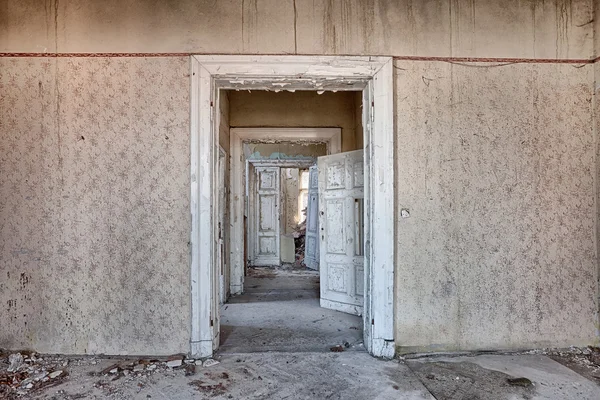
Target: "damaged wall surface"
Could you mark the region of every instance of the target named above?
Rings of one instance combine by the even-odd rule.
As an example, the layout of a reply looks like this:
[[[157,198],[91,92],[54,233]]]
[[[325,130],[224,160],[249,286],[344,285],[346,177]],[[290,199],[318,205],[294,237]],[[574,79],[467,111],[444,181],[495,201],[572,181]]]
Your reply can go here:
[[[100,52],[172,52],[254,54],[343,54],[478,57],[566,58],[591,57],[593,49],[593,0],[502,0],[458,0],[403,0],[395,1],[379,0],[315,1],[305,0],[250,0],[241,2],[236,0],[184,0],[173,2],[125,0],[86,1],[77,3],[54,0],[37,1],[33,0],[0,0],[0,52],[50,52],[55,51],[71,53]]]
[[[190,327],[189,253],[190,215],[189,53],[390,55],[395,57],[397,208],[410,208],[411,218],[397,218],[395,339],[400,351],[511,348],[598,343],[597,289],[598,113],[597,90],[598,64],[586,63],[598,54],[598,2],[590,0],[508,1],[434,0],[316,2],[271,0],[150,2],[134,1],[74,2],[0,0],[0,54],[0,61],[0,303],[7,321],[0,326],[0,347],[62,353],[163,354],[189,351]],[[464,60],[455,57],[506,57],[512,60]],[[249,94],[229,93],[232,112],[238,99]],[[361,144],[355,139],[344,143],[344,151]],[[74,53],[100,53],[107,57],[83,57]],[[349,102],[348,113],[354,113],[355,102]]]
[[[399,207],[411,207],[411,218],[398,220],[396,328],[401,351],[420,351],[424,349],[454,350],[465,348],[509,348],[586,344],[595,340],[597,303],[594,184],[595,179],[595,137],[592,124],[593,65],[576,68],[570,65],[513,65],[499,66],[477,64],[480,68],[443,63],[398,62],[396,111],[407,117],[398,122],[397,195]]]
[[[15,349],[26,348],[55,353],[164,354],[189,351],[189,230],[189,70],[187,58],[122,59],[108,58],[47,59],[43,58],[0,58],[0,257],[1,261],[0,300],[6,320],[0,331],[0,347]]]

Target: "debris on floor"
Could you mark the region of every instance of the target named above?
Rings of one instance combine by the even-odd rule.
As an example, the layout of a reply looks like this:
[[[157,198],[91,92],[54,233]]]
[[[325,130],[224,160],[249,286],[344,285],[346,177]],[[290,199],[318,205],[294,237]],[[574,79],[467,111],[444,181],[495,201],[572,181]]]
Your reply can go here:
[[[450,362],[429,360],[425,362],[409,362],[409,366],[436,399],[460,399],[467,398],[493,400],[502,400],[511,398],[520,399],[531,399],[535,391],[533,384],[526,378],[514,377],[502,372],[487,369],[471,362]],[[524,384],[529,381],[529,385]]]
[[[27,351],[17,352],[6,355],[0,349],[0,398],[10,398],[23,396],[41,389],[58,385],[68,376],[68,372],[64,368],[68,362],[67,360],[57,356],[41,357],[36,353]]]
[[[567,349],[549,349],[533,350],[526,353],[529,354],[538,354],[545,355],[569,368],[591,380],[600,384],[600,347],[589,346],[580,348],[572,346]]]
[[[115,386],[116,381],[122,382],[121,387],[134,383],[140,390],[155,379],[157,374],[164,375],[173,372],[183,371],[184,376],[191,376],[195,374],[197,366],[211,367],[220,363],[213,358],[201,359],[186,359],[184,355],[179,354],[167,357],[145,358],[101,358],[93,356],[80,356],[40,355],[32,351],[10,352],[0,351],[0,399],[7,399],[28,398],[38,394],[45,389],[60,385],[71,380],[70,368],[79,371],[87,369],[86,378],[94,380],[92,387],[101,391],[103,395],[111,395],[123,390]],[[70,396],[60,390],[56,393],[66,396],[63,398],[79,398]],[[77,394],[83,397],[87,394]],[[81,379],[80,375],[75,379]]]
[[[305,267],[304,263],[305,251],[306,224],[306,221],[301,222],[298,226],[294,233],[295,251],[296,249],[295,256],[296,262],[295,260],[294,266],[297,268]],[[307,211],[305,209],[303,212]]]
[[[521,377],[519,378],[507,378],[507,383],[512,386],[516,386],[527,387],[534,386],[532,381],[527,378]]]
[[[489,400],[513,398],[530,398],[596,400],[600,398],[600,386],[543,355],[521,353],[427,358],[386,361],[374,358],[364,351],[328,352],[328,345],[320,352],[267,352],[238,354],[220,354],[211,359],[186,358],[181,355],[160,357],[122,357],[41,355],[24,351],[0,352],[0,399],[70,400],[87,398],[94,399],[109,398],[113,400],[171,398],[207,398],[224,400],[233,398],[296,399],[331,398],[360,399],[369,398],[390,399],[394,398],[433,399],[432,393],[439,399],[476,398]],[[568,349],[553,352],[566,354],[579,353],[591,357],[595,349]],[[325,341],[321,343],[342,343],[334,347],[345,348],[345,341]],[[180,366],[168,367],[166,363],[177,360],[182,361]],[[19,365],[19,353],[23,360]]]
[[[219,361],[215,360],[211,358],[209,358],[205,360],[202,365],[204,366],[202,367],[210,367],[219,364]]]

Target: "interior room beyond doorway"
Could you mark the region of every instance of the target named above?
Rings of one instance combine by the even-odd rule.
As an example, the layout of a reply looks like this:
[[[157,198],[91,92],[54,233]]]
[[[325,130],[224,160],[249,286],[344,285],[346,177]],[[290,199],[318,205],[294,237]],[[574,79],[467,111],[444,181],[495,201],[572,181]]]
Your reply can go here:
[[[362,349],[362,317],[320,307],[320,270],[308,268],[304,262],[309,198],[309,166],[316,165],[318,157],[331,155],[332,144],[322,140],[285,137],[284,141],[278,136],[277,128],[336,128],[340,130],[338,148],[333,147],[335,153],[361,149],[363,142],[362,117],[362,94],[358,92],[295,92],[223,91],[220,96],[222,134],[219,143],[231,153],[231,137],[225,138],[227,124],[231,131],[242,128],[271,128],[272,136],[258,140],[244,140],[241,153],[244,178],[244,259],[243,294],[236,293],[232,284],[231,295],[221,307],[220,324],[220,350],[226,352],[278,351],[329,351],[332,346],[343,346],[344,350]]]

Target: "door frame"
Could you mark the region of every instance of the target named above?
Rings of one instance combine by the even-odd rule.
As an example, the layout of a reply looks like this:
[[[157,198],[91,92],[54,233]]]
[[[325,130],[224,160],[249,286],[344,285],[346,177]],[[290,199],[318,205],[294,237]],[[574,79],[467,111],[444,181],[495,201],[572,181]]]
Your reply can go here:
[[[245,236],[248,246],[248,260],[253,260],[255,256],[255,248],[256,244],[254,240],[256,233],[256,222],[254,212],[256,212],[256,206],[253,195],[250,191],[252,178],[250,173],[251,165],[255,168],[260,167],[296,168],[307,168],[316,164],[316,157],[312,160],[304,159],[300,160],[288,159],[249,159],[245,160],[245,184],[242,193],[246,200],[246,206],[241,211],[241,215],[247,215],[248,221]],[[236,271],[236,275],[241,276],[242,280],[240,285],[236,286],[242,288],[239,292],[240,295],[243,291],[243,286],[245,275],[244,264],[241,264],[241,271]],[[244,229],[244,225],[242,222],[241,226],[234,226],[230,224],[231,230],[236,229]],[[243,249],[243,243],[236,246]],[[230,276],[232,272],[230,266]]]
[[[211,271],[215,263],[214,239],[216,232],[216,218],[213,212],[218,192],[216,174],[219,118],[219,94],[221,89],[246,90],[308,90],[317,91],[358,90],[363,92],[363,115],[365,171],[365,303],[363,319],[365,348],[374,356],[390,358],[395,354],[394,331],[394,259],[395,255],[394,154],[394,98],[393,61],[390,57],[316,56],[190,56],[191,77],[190,202],[192,223],[191,238],[191,327],[190,354],[194,357],[208,357],[213,354],[212,331],[213,320],[210,312],[211,296],[217,296],[210,284]],[[239,221],[239,215],[232,215],[232,222]]]
[[[245,230],[244,225],[246,185],[245,174],[246,168],[243,145],[247,143],[273,142],[274,137],[279,142],[306,142],[327,143],[327,154],[335,154],[341,152],[341,128],[230,128],[230,147],[232,155],[230,169],[230,219],[230,295],[242,294],[243,290],[245,264],[244,249]],[[262,163],[271,162],[276,162],[281,166],[283,160],[261,160]],[[250,254],[250,241],[248,247]]]

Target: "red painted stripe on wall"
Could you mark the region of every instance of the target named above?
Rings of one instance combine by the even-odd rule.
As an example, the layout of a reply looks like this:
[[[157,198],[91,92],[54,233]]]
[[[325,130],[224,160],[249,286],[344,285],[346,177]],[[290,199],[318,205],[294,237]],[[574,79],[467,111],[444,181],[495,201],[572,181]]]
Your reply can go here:
[[[593,59],[551,59],[529,58],[489,58],[467,57],[448,57],[426,56],[392,56],[386,55],[398,61],[434,61],[449,62],[472,63],[532,63],[555,64],[591,64],[600,60],[600,56]],[[158,57],[185,57],[193,55],[225,55],[250,56],[246,54],[220,53],[211,53],[207,54],[199,53],[0,53],[0,57],[7,58],[5,57],[21,58],[25,57],[68,58],[94,57],[98,58],[105,57],[137,57],[141,58]],[[253,56],[285,56],[290,54],[253,54]],[[327,56],[322,54],[294,54],[298,56]],[[350,54],[337,54],[332,56],[352,56],[356,57],[362,55]]]
[[[21,58],[25,57],[54,58],[71,58],[94,57],[98,58],[105,57],[141,57],[145,58],[152,57],[183,57],[190,56],[192,53],[0,53],[0,57],[17,57]]]

